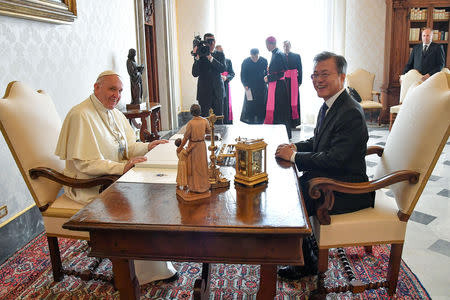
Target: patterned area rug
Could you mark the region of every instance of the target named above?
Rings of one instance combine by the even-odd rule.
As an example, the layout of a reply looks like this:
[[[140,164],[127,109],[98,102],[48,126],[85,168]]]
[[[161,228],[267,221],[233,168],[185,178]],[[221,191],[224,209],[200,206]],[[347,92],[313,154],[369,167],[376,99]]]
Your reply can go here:
[[[0,268],[0,300],[13,299],[119,299],[119,292],[115,291],[112,285],[104,282],[93,280],[86,282],[72,276],[65,276],[61,282],[54,284],[48,252],[48,245],[45,236],[41,234],[4,263]],[[254,299],[259,285],[259,266],[249,265],[235,265],[213,264],[211,270],[211,294],[210,299]],[[173,263],[181,276],[176,282],[169,283],[159,282],[147,284],[141,287],[141,299],[191,299],[194,281],[201,276],[201,263]],[[356,277],[364,282],[375,281],[386,277],[389,254],[389,246],[373,246],[373,255],[367,255],[362,247],[354,247],[345,249],[348,258],[354,269]],[[64,265],[70,269],[79,270],[86,269],[92,262],[92,258],[87,257],[87,242],[67,239],[59,239]],[[397,292],[397,297],[401,299],[431,299],[422,285],[406,264],[402,261]],[[314,289],[316,285],[316,277],[307,277],[302,280],[289,282],[279,280],[277,286],[277,300],[286,299],[307,299],[310,290]],[[329,253],[329,270],[327,276],[327,286],[333,286],[346,281],[343,273],[340,261],[337,257],[337,251],[333,249]],[[389,299],[385,289],[378,289],[355,295],[349,293],[328,295],[327,299]],[[108,277],[112,277],[112,266],[109,260],[105,259],[97,270]]]

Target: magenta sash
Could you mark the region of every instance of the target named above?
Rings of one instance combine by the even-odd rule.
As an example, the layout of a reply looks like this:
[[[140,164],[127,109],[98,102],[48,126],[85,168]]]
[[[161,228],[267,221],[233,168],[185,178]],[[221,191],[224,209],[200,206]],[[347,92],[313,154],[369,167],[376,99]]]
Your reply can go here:
[[[292,117],[293,120],[299,119],[298,110],[298,70],[296,69],[291,69],[286,71],[285,72],[285,77],[290,78],[291,99]]]
[[[229,110],[228,114],[228,118],[231,122],[233,120],[232,107],[231,97],[230,86],[230,82],[228,82],[228,108]],[[226,76],[228,75],[228,72],[226,71],[222,73],[221,74],[221,75]]]
[[[273,81],[268,83],[268,95],[266,109],[266,114],[264,122],[264,124],[273,124],[273,118],[275,102],[275,94],[277,81]],[[283,80],[285,79],[284,75],[283,77],[278,80]]]

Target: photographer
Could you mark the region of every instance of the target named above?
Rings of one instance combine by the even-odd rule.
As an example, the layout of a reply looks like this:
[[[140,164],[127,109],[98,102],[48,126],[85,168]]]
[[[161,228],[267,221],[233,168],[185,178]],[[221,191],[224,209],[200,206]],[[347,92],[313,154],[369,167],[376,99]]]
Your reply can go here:
[[[197,90],[197,99],[201,107],[201,116],[205,117],[208,116],[209,110],[211,107],[216,115],[223,115],[223,99],[225,94],[223,82],[221,75],[226,69],[224,53],[214,52],[215,46],[215,40],[214,35],[210,33],[206,33],[202,42],[199,37],[196,37],[193,43],[194,47],[192,53],[195,59],[192,68],[192,74],[194,77],[198,77]]]

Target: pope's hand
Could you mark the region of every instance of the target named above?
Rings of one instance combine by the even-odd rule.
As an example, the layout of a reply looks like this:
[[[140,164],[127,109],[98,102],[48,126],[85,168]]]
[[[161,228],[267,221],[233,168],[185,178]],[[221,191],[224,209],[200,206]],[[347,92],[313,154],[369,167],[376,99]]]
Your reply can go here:
[[[155,140],[149,143],[148,147],[148,151],[152,150],[155,147],[160,144],[164,144],[170,142],[167,140],[163,139],[161,140]]]
[[[124,168],[124,174],[128,171],[135,166],[136,163],[138,163],[146,161],[148,159],[144,156],[138,156],[130,159],[126,164]]]

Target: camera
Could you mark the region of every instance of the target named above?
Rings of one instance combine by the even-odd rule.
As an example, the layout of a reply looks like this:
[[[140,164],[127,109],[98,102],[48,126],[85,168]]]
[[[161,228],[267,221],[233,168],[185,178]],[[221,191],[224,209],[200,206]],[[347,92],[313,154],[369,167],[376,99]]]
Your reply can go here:
[[[198,35],[194,37],[193,43],[193,47],[197,47],[196,53],[195,54],[192,50],[190,55],[194,56],[199,55],[199,57],[205,57],[209,55],[210,53],[210,44],[212,40],[205,40],[207,41],[202,40],[200,36]]]

